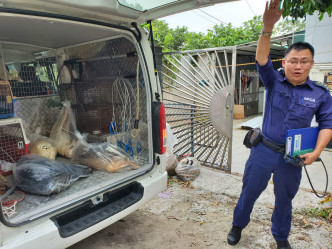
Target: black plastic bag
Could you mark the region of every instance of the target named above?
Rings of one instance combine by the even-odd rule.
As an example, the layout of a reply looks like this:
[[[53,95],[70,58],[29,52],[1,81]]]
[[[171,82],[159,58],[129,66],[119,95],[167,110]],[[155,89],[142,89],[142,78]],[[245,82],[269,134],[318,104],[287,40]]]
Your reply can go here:
[[[81,177],[87,177],[93,172],[90,168],[85,166],[73,164],[67,165],[61,163],[35,154],[30,154],[21,157],[17,163],[13,170],[13,175],[16,186],[25,192],[33,194],[42,195],[49,195],[59,193],[64,190],[70,186]]]

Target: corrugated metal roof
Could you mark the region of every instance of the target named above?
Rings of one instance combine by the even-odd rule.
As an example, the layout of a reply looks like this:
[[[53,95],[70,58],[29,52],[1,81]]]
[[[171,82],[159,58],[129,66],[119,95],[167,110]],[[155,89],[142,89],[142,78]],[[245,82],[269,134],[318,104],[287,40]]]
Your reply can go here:
[[[263,116],[258,116],[256,117],[251,119],[237,126],[240,128],[245,129],[259,128],[262,128]]]

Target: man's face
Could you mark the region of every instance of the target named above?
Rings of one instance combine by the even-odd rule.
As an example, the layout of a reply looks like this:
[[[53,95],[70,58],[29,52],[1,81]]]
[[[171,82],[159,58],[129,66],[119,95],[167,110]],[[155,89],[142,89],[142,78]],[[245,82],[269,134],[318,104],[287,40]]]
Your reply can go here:
[[[290,82],[294,85],[299,85],[305,83],[311,69],[314,64],[314,61],[310,50],[309,49],[306,49],[302,50],[291,50],[287,55],[282,61],[282,66],[283,66],[285,70],[285,74],[289,82]]]

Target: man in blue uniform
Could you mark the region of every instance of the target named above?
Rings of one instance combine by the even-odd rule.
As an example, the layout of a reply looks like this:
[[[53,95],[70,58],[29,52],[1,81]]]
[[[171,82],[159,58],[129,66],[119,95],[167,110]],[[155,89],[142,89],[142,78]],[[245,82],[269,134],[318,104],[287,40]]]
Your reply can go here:
[[[234,212],[232,228],[227,237],[229,245],[235,245],[240,241],[242,229],[248,225],[253,207],[255,202],[267,185],[273,172],[275,205],[272,217],[272,226],[271,230],[279,249],[291,249],[288,239],[291,226],[292,206],[292,200],[299,189],[302,168],[293,166],[284,160],[284,146],[286,134],[285,130],[310,127],[314,114],[319,125],[319,134],[316,146],[313,152],[301,155],[305,165],[310,165],[317,159],[332,137],[332,97],[324,84],[310,80],[308,76],[313,65],[314,49],[310,44],[301,42],[292,44],[286,51],[282,63],[284,70],[279,72],[274,70],[269,56],[270,46],[270,38],[274,25],[280,18],[282,12],[279,8],[279,0],[271,0],[270,6],[267,2],[263,18],[263,30],[257,45],[256,56],[257,68],[261,79],[267,90],[266,102],[262,132],[264,137],[256,146],[251,148],[251,152],[244,171],[242,191]]]

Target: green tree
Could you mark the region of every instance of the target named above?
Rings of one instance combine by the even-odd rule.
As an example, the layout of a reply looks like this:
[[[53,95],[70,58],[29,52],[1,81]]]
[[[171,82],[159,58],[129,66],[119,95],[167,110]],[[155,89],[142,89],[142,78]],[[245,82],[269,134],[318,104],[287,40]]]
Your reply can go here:
[[[211,41],[210,37],[207,36],[202,33],[188,32],[185,37],[186,37],[186,39],[183,45],[183,50],[190,50],[206,48],[211,47]]]
[[[168,24],[164,21],[159,20],[155,20],[153,21],[152,22],[153,35],[154,41],[156,46],[165,47],[165,37],[171,32]],[[149,30],[150,30],[150,28],[149,24],[146,23],[141,26],[141,27],[146,29]]]
[[[240,35],[237,29],[233,27],[230,23],[226,25],[225,26],[222,22],[220,25],[216,25],[211,29],[213,30],[208,30],[208,32],[207,36],[209,37],[210,41],[210,46],[213,47],[219,47],[230,46],[235,44],[236,40],[238,40]]]
[[[162,47],[164,52],[181,50],[187,39],[186,37],[189,32],[188,33],[188,28],[184,26],[182,27],[178,27],[174,29],[169,28],[169,24],[162,20],[153,20],[152,23],[153,36],[155,45],[156,46]],[[142,27],[148,30],[150,30],[149,24],[146,23],[142,25]]]
[[[208,34],[207,35],[210,39],[210,47],[219,47],[237,45],[254,41],[258,40],[260,33],[262,29],[262,16],[255,16],[253,19],[243,23],[242,26],[237,28],[232,26],[230,23],[226,25],[222,24],[214,26],[212,30],[208,30]]]
[[[245,34],[244,35],[245,42],[255,41],[257,41],[260,35],[261,31],[263,27],[262,16],[260,15],[258,16],[254,16],[253,19],[245,22],[243,24],[239,29],[242,31],[240,32]],[[240,42],[243,43],[245,43],[244,42]]]
[[[162,47],[164,52],[199,49],[213,47],[220,47],[237,45],[250,42],[257,41],[260,35],[262,28],[262,16],[255,16],[254,18],[243,23],[241,27],[233,27],[230,23],[226,24],[221,23],[216,25],[205,34],[201,33],[189,32],[187,27],[184,26],[173,29],[164,21],[156,20],[152,22],[155,45]],[[305,22],[302,20],[293,21],[285,19],[278,23],[275,29],[275,34],[278,35],[286,34],[292,32],[303,30],[305,26]],[[145,24],[142,26],[149,29],[149,25]]]
[[[332,11],[332,0],[284,0],[282,6],[284,9],[283,13],[283,17],[285,17],[290,16],[293,20],[297,20],[299,18],[305,18],[306,14],[312,15],[315,11],[319,11],[319,19],[322,20],[325,12],[326,13],[331,17]]]
[[[175,30],[171,29],[170,28],[170,32],[165,36],[164,43],[165,47],[170,51],[183,50],[183,46],[187,40],[188,28],[184,26],[182,27],[177,27]]]
[[[300,19],[294,20],[284,19],[283,21],[278,23],[274,30],[274,33],[278,35],[288,34],[289,33],[297,31],[305,30],[305,25],[306,27],[305,21],[304,19]]]

